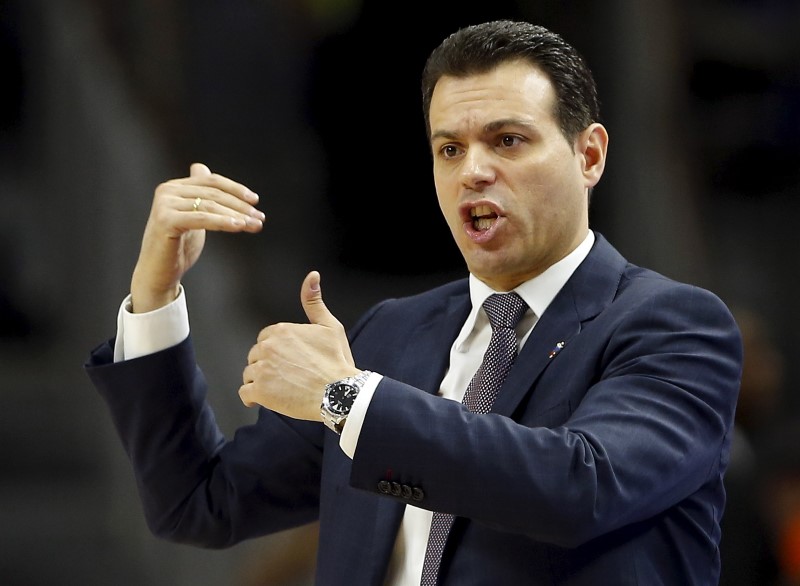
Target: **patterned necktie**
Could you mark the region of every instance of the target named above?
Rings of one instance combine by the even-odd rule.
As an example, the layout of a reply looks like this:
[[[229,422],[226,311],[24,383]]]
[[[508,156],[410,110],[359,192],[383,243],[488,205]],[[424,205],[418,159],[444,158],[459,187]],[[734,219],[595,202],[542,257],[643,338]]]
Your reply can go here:
[[[528,307],[518,294],[512,292],[507,294],[493,294],[484,302],[483,307],[489,319],[492,329],[491,338],[481,364],[476,373],[470,382],[462,402],[472,412],[484,414],[490,411],[498,392],[506,377],[517,354],[517,341],[515,329]],[[436,586],[441,558],[446,540],[453,522],[454,515],[434,512],[422,573],[421,586]]]

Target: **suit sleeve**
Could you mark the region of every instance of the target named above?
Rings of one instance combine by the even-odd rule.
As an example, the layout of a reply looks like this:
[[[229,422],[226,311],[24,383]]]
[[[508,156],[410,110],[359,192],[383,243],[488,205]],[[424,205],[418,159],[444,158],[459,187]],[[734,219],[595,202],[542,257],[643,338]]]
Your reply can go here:
[[[621,311],[610,311],[589,323],[540,378],[511,418],[494,413],[483,415],[471,414],[460,404],[436,397],[387,377],[378,386],[366,416],[354,462],[351,483],[358,488],[378,492],[380,481],[390,479],[420,488],[425,496],[416,506],[463,516],[496,529],[523,534],[542,541],[572,548],[620,527],[652,518],[710,486],[716,492],[725,471],[741,367],[741,339],[731,313],[716,296],[699,288],[677,286],[664,289]],[[530,394],[545,394],[559,399],[550,413],[535,412]]]
[[[113,422],[133,467],[148,526],[156,535],[169,540],[211,548],[227,547],[245,539],[310,522],[318,516],[322,433],[322,425],[288,419],[261,408],[257,422],[239,429],[232,440],[226,441],[216,423],[212,409],[206,400],[206,381],[197,367],[190,337],[177,346],[146,356],[113,364],[113,342],[104,344],[93,351],[84,368],[110,410]]]

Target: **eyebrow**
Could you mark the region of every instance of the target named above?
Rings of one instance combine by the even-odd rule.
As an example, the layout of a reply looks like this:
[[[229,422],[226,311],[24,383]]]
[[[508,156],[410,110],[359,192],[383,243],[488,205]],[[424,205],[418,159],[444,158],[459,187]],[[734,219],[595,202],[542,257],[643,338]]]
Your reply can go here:
[[[529,121],[518,118],[505,118],[492,121],[483,126],[482,133],[492,133],[504,128],[511,127],[523,127],[531,129],[534,128]],[[454,140],[458,138],[457,132],[447,130],[440,130],[431,134],[431,142],[438,139],[443,139]]]
[[[518,118],[506,118],[493,121],[484,126],[484,132],[494,132],[503,128],[510,127],[519,127],[532,128],[532,125],[529,121]]]

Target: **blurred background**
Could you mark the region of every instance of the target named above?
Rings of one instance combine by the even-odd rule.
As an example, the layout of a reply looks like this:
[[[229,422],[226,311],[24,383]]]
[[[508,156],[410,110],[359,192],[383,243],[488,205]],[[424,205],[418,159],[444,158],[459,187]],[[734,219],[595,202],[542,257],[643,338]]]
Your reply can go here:
[[[723,532],[723,585],[800,585],[800,304],[798,300],[800,193],[800,3],[796,0],[492,0],[441,4],[408,0],[0,0],[0,515],[0,584],[7,586],[71,585],[160,586],[304,586],[312,583],[316,527],[305,527],[216,552],[159,542],[146,529],[128,463],[102,404],[81,368],[90,349],[115,333],[117,307],[125,296],[154,189],[162,181],[186,175],[195,160],[258,191],[269,221],[260,235],[210,235],[203,258],[186,279],[192,329],[220,423],[227,434],[256,417],[236,396],[247,352],[260,329],[271,322],[304,319],[297,296],[302,278],[310,268],[321,270],[327,305],[347,325],[378,299],[412,293],[466,273],[436,204],[420,106],[419,75],[428,52],[456,27],[494,18],[525,18],[552,28],[580,49],[596,74],[611,142],[607,172],[593,196],[592,223],[633,262],[712,289],[733,309],[745,334],[746,362],[728,483],[730,496]]]

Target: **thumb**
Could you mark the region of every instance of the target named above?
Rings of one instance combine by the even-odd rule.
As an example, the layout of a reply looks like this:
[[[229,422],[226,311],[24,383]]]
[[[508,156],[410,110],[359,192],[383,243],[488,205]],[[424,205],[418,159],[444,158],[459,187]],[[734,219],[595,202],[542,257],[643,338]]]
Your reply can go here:
[[[205,164],[199,163],[193,163],[190,167],[190,177],[196,177],[206,175],[211,175],[211,171]]]
[[[323,300],[320,285],[320,274],[316,271],[310,271],[304,280],[301,289],[301,303],[310,323],[331,327],[341,327],[340,323],[335,317],[327,308]]]

